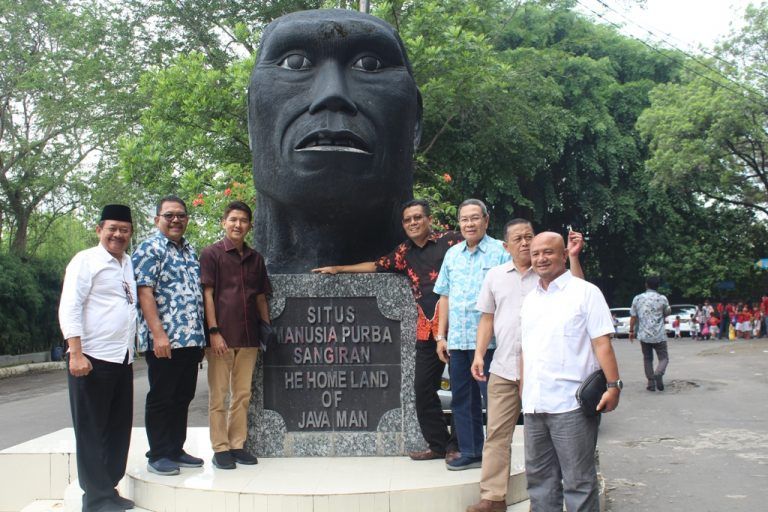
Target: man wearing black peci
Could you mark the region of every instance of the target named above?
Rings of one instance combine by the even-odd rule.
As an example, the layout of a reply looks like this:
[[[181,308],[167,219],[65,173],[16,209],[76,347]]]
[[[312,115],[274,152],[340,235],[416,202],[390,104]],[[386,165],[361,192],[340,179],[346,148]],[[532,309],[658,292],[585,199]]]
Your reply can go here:
[[[75,435],[78,481],[83,490],[82,511],[88,512],[124,510],[133,508],[133,502],[118,495],[116,487],[125,473],[131,434],[133,405],[133,357],[136,328],[136,290],[131,259],[125,252],[132,235],[132,221],[130,207],[113,203],[104,207],[96,231],[99,237],[99,245],[76,254],[67,266],[59,308],[60,327],[68,344],[68,381],[70,405]]]

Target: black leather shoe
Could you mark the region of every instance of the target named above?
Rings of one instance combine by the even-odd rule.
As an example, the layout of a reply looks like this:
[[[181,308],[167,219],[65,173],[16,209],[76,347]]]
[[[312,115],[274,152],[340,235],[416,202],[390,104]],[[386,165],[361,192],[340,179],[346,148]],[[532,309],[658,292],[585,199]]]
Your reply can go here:
[[[220,469],[227,470],[236,469],[235,459],[229,451],[224,451],[222,452],[215,452],[213,458],[212,462],[215,467]]]
[[[127,510],[133,509],[135,506],[135,502],[127,498],[121,496],[116,493],[112,500],[120,509]]]
[[[659,391],[663,391],[665,388],[663,381],[662,375],[658,374],[654,376],[655,384],[656,382],[656,387]]]
[[[230,450],[230,453],[236,462],[240,464],[247,465],[254,465],[258,463],[258,459],[247,451],[241,448],[242,449],[234,449]]]

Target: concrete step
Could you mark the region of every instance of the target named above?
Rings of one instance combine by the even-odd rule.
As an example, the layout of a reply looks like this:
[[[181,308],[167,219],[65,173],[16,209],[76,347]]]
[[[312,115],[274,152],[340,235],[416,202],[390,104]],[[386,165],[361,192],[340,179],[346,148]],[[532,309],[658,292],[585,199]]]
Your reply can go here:
[[[22,512],[65,512],[65,505],[63,500],[34,500],[19,511]]]

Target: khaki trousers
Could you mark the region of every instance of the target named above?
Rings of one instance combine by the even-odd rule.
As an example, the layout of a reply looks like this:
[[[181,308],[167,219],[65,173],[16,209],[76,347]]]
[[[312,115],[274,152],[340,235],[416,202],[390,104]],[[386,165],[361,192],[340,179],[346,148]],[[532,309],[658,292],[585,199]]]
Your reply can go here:
[[[508,481],[510,474],[511,444],[515,426],[521,410],[521,401],[519,393],[519,381],[511,381],[491,373],[488,382],[487,425],[487,436],[483,450],[483,455],[480,486],[480,494],[482,499],[497,501],[505,500],[508,488]]]
[[[209,409],[210,438],[214,452],[219,452],[243,448],[247,437],[247,412],[251,396],[251,385],[254,368],[258,357],[258,348],[250,347],[246,348],[230,348],[224,356],[218,356],[209,348],[205,349],[208,362]],[[226,400],[229,395],[229,408],[227,409]]]

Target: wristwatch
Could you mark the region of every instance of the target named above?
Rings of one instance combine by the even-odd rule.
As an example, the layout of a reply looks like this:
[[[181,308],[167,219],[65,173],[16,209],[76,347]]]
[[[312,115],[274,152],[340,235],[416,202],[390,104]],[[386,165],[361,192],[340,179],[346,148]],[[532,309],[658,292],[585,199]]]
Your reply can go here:
[[[220,333],[220,330],[218,326],[213,326],[212,328],[211,326],[208,330],[210,334],[216,334]]]
[[[607,382],[606,385],[607,388],[617,388],[620,390],[624,389],[623,388],[623,380],[619,379],[613,382]]]
[[[435,338],[436,341],[444,341],[446,340],[445,336],[441,335],[436,335]]]

